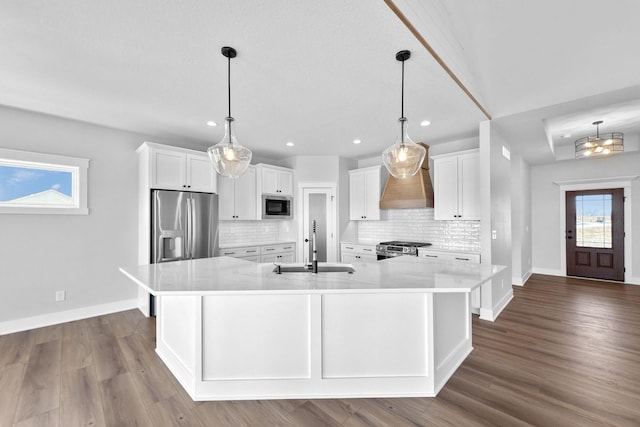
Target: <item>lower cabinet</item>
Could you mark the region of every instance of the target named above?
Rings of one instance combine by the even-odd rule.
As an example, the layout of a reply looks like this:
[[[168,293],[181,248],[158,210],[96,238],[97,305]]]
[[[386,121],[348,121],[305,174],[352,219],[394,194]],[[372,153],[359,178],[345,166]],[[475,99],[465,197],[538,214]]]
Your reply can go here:
[[[346,263],[377,262],[377,258],[375,245],[351,244],[345,243],[341,243],[341,262]]]
[[[283,244],[264,246],[261,247],[261,262],[268,263],[295,263],[295,243],[289,243],[287,244]]]
[[[222,249],[218,250],[218,256],[229,256],[254,262],[277,263],[295,263],[295,243],[287,243],[285,244],[280,244],[259,246],[241,247]]]

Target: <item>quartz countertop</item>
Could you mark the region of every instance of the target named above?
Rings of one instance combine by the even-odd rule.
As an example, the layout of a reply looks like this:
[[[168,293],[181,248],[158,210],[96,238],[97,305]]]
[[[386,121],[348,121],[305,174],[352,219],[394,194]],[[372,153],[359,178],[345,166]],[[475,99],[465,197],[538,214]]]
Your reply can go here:
[[[348,239],[346,240],[341,240],[341,244],[365,245],[371,246],[375,246],[380,242],[378,241],[366,240]]]
[[[279,275],[273,272],[274,264],[266,263],[257,263],[229,257],[216,257],[127,267],[121,267],[120,271],[138,285],[154,295],[205,295],[210,294],[323,293],[392,292],[469,292],[487,281],[505,267],[486,264],[473,264],[421,259],[417,257],[397,257],[373,263],[352,264],[355,269],[354,274],[330,272],[314,274],[310,273],[284,273]]]

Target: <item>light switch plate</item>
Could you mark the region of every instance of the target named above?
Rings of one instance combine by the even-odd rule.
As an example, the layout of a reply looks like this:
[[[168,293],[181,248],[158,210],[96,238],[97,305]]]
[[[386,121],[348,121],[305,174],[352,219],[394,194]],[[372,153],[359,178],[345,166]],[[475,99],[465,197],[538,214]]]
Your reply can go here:
[[[497,239],[497,230],[492,230],[492,239],[495,239],[493,240]]]

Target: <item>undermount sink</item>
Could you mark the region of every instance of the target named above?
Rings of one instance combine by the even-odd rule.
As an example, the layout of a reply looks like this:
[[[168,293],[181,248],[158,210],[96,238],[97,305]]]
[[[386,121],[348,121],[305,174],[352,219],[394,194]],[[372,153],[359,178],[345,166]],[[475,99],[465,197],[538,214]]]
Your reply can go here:
[[[273,272],[277,274],[286,273],[313,273],[312,265],[296,264],[276,264]],[[331,263],[318,263],[317,270],[318,273],[333,272],[346,272],[352,275],[355,271],[355,268],[351,264]]]

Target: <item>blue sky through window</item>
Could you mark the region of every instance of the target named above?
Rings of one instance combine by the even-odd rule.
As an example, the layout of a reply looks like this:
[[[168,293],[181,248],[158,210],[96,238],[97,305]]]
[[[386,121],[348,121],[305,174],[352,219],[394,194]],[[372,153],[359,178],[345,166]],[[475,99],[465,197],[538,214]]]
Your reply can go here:
[[[6,201],[41,192],[52,189],[68,196],[72,196],[72,172],[66,171],[59,171],[43,169],[27,168],[0,165],[0,201]]]

